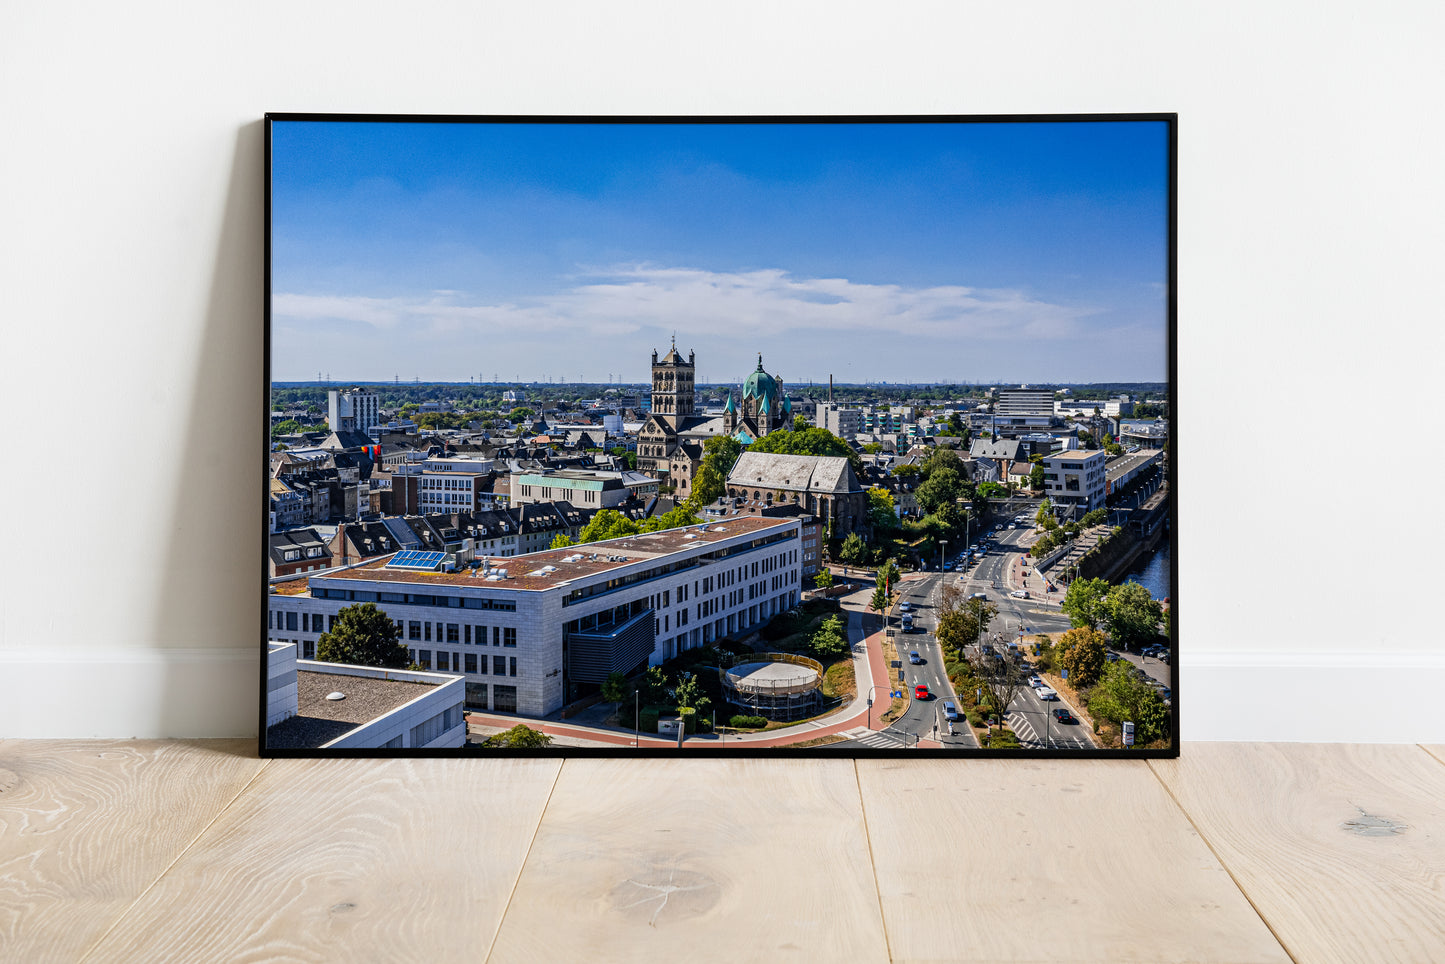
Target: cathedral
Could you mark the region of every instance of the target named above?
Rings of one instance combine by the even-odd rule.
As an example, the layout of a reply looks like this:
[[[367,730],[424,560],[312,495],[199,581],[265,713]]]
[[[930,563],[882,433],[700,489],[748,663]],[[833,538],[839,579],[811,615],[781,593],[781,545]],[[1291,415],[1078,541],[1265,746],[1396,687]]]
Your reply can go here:
[[[791,427],[791,403],[785,396],[780,381],[764,370],[760,353],[757,368],[743,383],[740,401],[729,391],[722,416],[698,415],[695,403],[695,355],[691,351],[685,361],[676,349],[675,338],[669,352],[659,360],[656,350],[652,356],[652,411],[639,433],[637,449],[638,468],[674,488],[674,497],[680,500],[690,497],[693,477],[701,463],[706,438],[723,434],[734,437],[745,446],[776,429]]]

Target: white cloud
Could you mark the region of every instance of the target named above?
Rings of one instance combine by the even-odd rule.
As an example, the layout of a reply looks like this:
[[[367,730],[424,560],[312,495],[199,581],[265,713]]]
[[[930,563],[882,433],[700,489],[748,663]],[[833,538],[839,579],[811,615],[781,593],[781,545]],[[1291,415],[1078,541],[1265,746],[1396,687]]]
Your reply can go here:
[[[840,278],[799,278],[777,268],[730,272],[648,265],[624,265],[585,273],[561,291],[508,303],[480,304],[455,291],[436,291],[420,298],[386,298],[278,293],[273,299],[273,313],[277,321],[297,325],[321,321],[346,322],[413,335],[436,333],[494,338],[515,330],[526,334],[563,333],[579,337],[627,335],[651,326],[667,329],[683,325],[694,330],[725,329],[744,334],[830,333],[840,335],[886,333],[947,341],[970,339],[1055,340],[1079,337],[1079,321],[1093,311],[1044,302],[1017,290],[971,288],[957,285],[923,287],[859,283]]]

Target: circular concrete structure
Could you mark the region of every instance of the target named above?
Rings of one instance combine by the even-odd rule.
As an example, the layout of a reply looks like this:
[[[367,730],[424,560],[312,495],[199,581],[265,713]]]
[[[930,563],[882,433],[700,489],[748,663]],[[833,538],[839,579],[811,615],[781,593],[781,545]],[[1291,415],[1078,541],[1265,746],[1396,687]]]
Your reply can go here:
[[[822,679],[818,669],[789,662],[749,662],[728,670],[728,681],[733,687],[742,692],[783,694],[807,692],[817,687]]]

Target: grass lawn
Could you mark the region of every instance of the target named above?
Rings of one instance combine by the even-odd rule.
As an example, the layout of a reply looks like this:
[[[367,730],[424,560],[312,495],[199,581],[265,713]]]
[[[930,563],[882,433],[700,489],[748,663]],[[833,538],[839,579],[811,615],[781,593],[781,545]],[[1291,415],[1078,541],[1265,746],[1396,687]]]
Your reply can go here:
[[[857,689],[853,660],[850,654],[839,659],[825,669],[821,689],[825,697],[832,698],[850,698],[856,695]]]

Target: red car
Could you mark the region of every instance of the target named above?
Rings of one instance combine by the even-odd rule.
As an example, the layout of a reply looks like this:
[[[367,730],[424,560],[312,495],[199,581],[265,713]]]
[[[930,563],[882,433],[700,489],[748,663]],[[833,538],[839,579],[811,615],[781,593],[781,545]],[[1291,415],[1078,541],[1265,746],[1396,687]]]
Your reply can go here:
[[[930,695],[927,685],[919,683],[915,687],[915,699],[922,700],[928,699]]]

